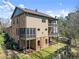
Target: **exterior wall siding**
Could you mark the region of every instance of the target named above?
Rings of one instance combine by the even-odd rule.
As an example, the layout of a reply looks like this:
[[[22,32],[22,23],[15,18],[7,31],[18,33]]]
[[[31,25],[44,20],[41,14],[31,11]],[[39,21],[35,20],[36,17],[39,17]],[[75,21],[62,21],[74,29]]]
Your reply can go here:
[[[26,16],[26,22],[27,28],[36,28],[36,49],[37,51],[48,46],[48,44],[45,44],[45,40],[46,38],[48,42],[48,19],[46,17],[46,22],[44,23],[42,22],[42,18],[33,16],[28,15],[30,16]],[[38,40],[40,40],[40,46],[38,46]],[[47,31],[44,30],[47,29]],[[40,29],[39,31],[37,30]]]
[[[12,19],[12,38],[13,38],[16,40],[14,41],[18,43],[18,39],[19,41],[20,48],[26,48],[28,45],[27,40],[28,42],[27,38],[25,38],[19,37],[16,33],[16,29],[19,28],[36,28],[36,38],[29,41],[32,41],[30,43],[30,47],[36,50],[37,51],[41,49],[45,48],[49,45],[48,41],[49,43],[48,35],[48,19],[47,18],[34,15],[33,16],[29,14],[30,15],[24,14],[22,14]],[[45,19],[47,21],[44,23],[41,21],[43,20]],[[38,46],[38,41],[40,41],[40,46]],[[17,17],[18,19],[18,25],[17,22]],[[46,40],[47,38],[47,42],[46,44]],[[13,23],[14,21],[14,25]],[[45,30],[46,28],[47,30]],[[39,29],[41,30],[38,30]]]
[[[25,28],[26,26],[25,14],[21,14],[23,15],[20,15],[12,19],[12,36],[15,40],[15,42],[18,42],[19,38],[20,39],[18,35],[16,33],[16,29],[21,28]],[[17,17],[18,19],[18,25],[17,22]],[[13,23],[14,21],[14,25]]]
[[[27,26],[27,28],[36,28],[36,32],[36,37],[41,37],[48,36],[48,19],[46,19],[46,23],[42,23],[42,19],[40,18],[33,17],[29,16],[26,16],[27,21],[26,19],[27,24],[26,22]],[[47,28],[47,31],[44,30]],[[40,31],[37,30],[38,29],[40,29]]]

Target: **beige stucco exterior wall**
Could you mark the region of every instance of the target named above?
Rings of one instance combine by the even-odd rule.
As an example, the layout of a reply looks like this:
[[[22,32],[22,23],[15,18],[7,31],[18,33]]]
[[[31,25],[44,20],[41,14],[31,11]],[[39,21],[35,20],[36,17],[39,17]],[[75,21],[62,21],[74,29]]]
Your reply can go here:
[[[18,40],[28,40],[26,38],[22,38],[21,37],[19,38],[19,36],[16,34],[16,30],[17,28],[36,28],[36,39],[32,39],[36,41],[31,41],[31,46],[32,46],[32,48],[35,48],[37,51],[48,46],[48,43],[46,44],[45,41],[47,39],[47,42],[48,42],[48,19],[46,18],[46,22],[45,23],[42,22],[42,18],[41,17],[31,16],[30,15],[22,14],[16,17],[15,17],[12,19],[12,22],[15,21],[15,24],[12,23],[12,38],[14,38],[16,42],[18,42]],[[40,40],[40,46],[38,46],[38,40]],[[17,24],[16,22],[17,22],[17,18],[20,20],[18,21],[19,23]],[[25,45],[23,44],[24,46],[23,47],[27,46],[25,42]],[[40,31],[37,30],[40,29]],[[22,44],[22,41],[21,41],[21,44]],[[47,30],[45,31],[46,28]],[[34,43],[34,45],[33,44]],[[35,45],[35,44],[37,44]],[[22,45],[21,46],[22,47]],[[36,47],[36,48],[35,47]]]
[[[39,37],[41,38],[37,38],[36,41],[36,51],[40,51],[38,50],[45,48],[49,45],[48,40],[49,40],[48,37]],[[38,42],[40,39],[40,46],[38,46]],[[47,45],[45,41],[45,40],[47,39]]]
[[[46,38],[48,43],[48,19],[46,17],[46,21],[47,22],[43,23],[41,18],[39,17],[30,16],[26,16],[26,22],[27,28],[36,28],[36,49],[37,51],[48,46],[49,45],[45,43],[45,40]],[[38,46],[38,40],[40,40],[40,46]],[[44,30],[47,28],[47,31]],[[37,30],[40,29],[40,31]]]
[[[48,20],[46,18],[46,23],[43,23],[41,18],[32,17],[30,16],[26,16],[26,20],[27,24],[26,22],[27,28],[36,28],[36,37],[41,37],[48,36]],[[45,31],[45,28],[47,28],[47,31]],[[37,30],[39,27],[40,31]]]

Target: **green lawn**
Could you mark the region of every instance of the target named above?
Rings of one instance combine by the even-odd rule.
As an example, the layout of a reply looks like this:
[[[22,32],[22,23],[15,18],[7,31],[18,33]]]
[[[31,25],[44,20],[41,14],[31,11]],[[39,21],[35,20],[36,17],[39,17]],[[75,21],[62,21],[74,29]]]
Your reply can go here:
[[[35,52],[30,55],[19,54],[17,55],[21,58],[19,59],[27,59],[25,58],[30,59],[51,59],[51,57],[55,57],[55,51],[56,51],[61,48],[65,46],[66,46],[66,45],[62,43],[58,43],[58,44],[53,45],[41,50],[42,51]]]
[[[29,55],[30,54],[26,55],[28,54],[18,53],[17,55],[18,59],[51,59],[51,57],[55,57],[55,51],[56,51],[61,48],[67,45],[63,44],[64,43],[58,43],[54,45],[53,45],[41,50],[41,51],[34,52]],[[5,59],[5,54],[2,48],[1,49],[1,45],[0,47],[0,57],[1,59]],[[3,44],[4,39],[2,34],[1,36],[0,34],[0,45],[2,44]],[[12,59],[11,56],[6,56],[10,59]]]
[[[0,34],[0,45],[3,44],[4,39],[3,35],[5,34]]]
[[[74,54],[77,53],[77,49],[75,48],[71,48],[71,50]]]
[[[5,54],[2,48],[1,49],[1,44],[5,43],[3,42],[4,40],[3,34],[0,34],[0,59],[5,59]]]

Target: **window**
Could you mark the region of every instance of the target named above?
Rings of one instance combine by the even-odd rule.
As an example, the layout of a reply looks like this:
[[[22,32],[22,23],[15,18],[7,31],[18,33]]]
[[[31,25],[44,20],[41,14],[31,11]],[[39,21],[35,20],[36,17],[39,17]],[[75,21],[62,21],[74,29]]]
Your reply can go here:
[[[40,31],[39,27],[37,30]]]
[[[26,32],[25,33],[25,28],[20,28],[20,34],[25,34]]]
[[[25,37],[26,36],[26,32],[25,28],[20,28],[19,31],[19,36],[21,37]]]
[[[29,28],[26,28],[26,37],[29,38],[29,33],[30,35],[29,31],[30,32]]]
[[[47,28],[45,28],[45,31],[47,31]]]
[[[47,44],[47,39],[45,39],[45,43]]]
[[[27,33],[25,34],[29,34],[29,28],[27,28],[26,31]]]
[[[15,14],[15,16],[21,14],[23,11],[19,9],[18,8],[15,12],[14,16]]]
[[[20,36],[23,37],[24,37],[24,36],[28,38],[33,37],[35,37],[36,33],[36,29],[34,28],[20,28],[19,32],[20,30]]]
[[[30,30],[30,37],[32,37],[33,33],[33,28],[28,29]]]
[[[40,40],[38,40],[38,46],[40,46]]]
[[[33,30],[32,32],[33,28],[30,29],[30,34],[33,34]]]
[[[33,32],[33,34],[36,34],[36,29],[34,27]]]
[[[42,19],[42,22],[45,23],[47,21],[44,19]]]

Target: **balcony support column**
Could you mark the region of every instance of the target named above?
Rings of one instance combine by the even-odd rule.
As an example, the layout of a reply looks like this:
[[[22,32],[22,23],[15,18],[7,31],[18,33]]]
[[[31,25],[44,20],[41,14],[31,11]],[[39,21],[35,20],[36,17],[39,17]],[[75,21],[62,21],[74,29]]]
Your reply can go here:
[[[29,50],[30,48],[30,39],[29,41]]]

